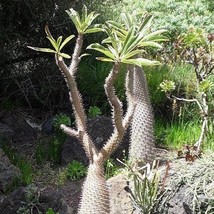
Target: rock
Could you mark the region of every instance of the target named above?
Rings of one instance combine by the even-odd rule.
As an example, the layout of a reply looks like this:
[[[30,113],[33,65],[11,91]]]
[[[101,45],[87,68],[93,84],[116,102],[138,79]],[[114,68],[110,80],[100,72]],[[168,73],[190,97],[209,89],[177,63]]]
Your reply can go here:
[[[69,207],[65,200],[61,190],[58,189],[51,186],[48,186],[44,188],[40,188],[33,184],[30,185],[26,187],[22,187],[16,190],[15,190],[3,198],[0,202],[0,213],[11,214],[34,213],[38,213],[38,209],[41,213],[46,213],[46,211],[50,208],[52,208],[54,212],[57,212],[61,214],[74,214],[71,207]],[[32,210],[33,212],[30,211]]]
[[[37,131],[34,129],[27,123],[25,118],[23,117],[25,116],[16,115],[11,112],[10,114],[1,119],[1,123],[2,122],[12,129],[14,133],[13,140],[13,142],[18,143],[21,141],[23,144],[23,142],[27,142],[30,140],[35,138],[36,136]]]
[[[4,143],[10,141],[14,134],[14,132],[11,128],[4,124],[0,122],[0,146]]]
[[[130,198],[129,194],[125,189],[125,188],[127,185],[127,179],[125,174],[120,174],[108,179],[107,184],[109,185],[110,193],[110,194],[111,214],[124,214],[135,213],[133,207],[132,202]]]
[[[53,125],[54,117],[52,117],[48,119],[42,124],[42,132],[45,134],[49,135],[54,133],[54,129]]]
[[[88,120],[88,134],[90,135],[98,150],[101,149],[104,144],[109,138],[111,135],[113,131],[113,127],[112,123],[111,118],[104,116],[98,116],[98,117]],[[88,161],[88,160],[83,149],[81,145],[76,138],[72,137],[68,137],[65,142],[63,146],[62,155],[61,153],[62,164],[67,164],[71,162],[72,160],[76,160],[81,162],[87,165]],[[129,136],[130,135],[126,134],[118,149],[114,152],[111,157],[114,159],[118,158],[122,160],[124,157],[124,150],[127,156],[129,144]]]
[[[18,181],[21,174],[20,170],[16,167],[10,163],[10,161],[1,148],[0,151],[0,194],[5,192],[9,190],[13,187],[15,183],[13,183]]]

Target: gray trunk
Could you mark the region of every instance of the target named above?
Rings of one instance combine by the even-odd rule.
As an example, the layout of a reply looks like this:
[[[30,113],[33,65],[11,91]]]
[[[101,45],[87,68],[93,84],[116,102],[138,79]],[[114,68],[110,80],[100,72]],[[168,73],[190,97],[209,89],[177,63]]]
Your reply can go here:
[[[153,123],[153,113],[148,91],[148,88],[145,74],[142,68],[137,66],[133,66],[133,87],[132,92],[134,97],[136,101],[136,105],[132,121],[131,128],[131,141],[129,153],[129,160],[139,159],[138,160],[150,161],[154,158],[153,154],[155,146],[154,142]]]

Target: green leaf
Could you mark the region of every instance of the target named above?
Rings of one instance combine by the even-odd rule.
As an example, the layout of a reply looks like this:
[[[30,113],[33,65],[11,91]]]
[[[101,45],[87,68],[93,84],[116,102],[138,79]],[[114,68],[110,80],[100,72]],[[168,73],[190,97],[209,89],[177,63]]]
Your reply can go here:
[[[52,39],[53,41],[54,39],[50,32],[48,25],[45,25],[45,32],[47,36],[48,37]]]
[[[90,45],[86,48],[88,49],[92,49],[102,53],[108,57],[112,59],[115,59],[115,57],[108,49],[101,45],[97,43],[95,43]]]
[[[82,17],[81,21],[84,22],[86,21],[87,13],[87,8],[84,4],[82,10]]]
[[[57,44],[58,50],[62,41],[62,36],[61,36],[60,37],[59,36],[57,40]]]
[[[80,17],[77,11],[76,11],[72,8],[68,9],[70,10],[66,10],[67,13],[74,24],[78,32],[82,31],[81,30],[81,24]]]
[[[125,60],[126,59],[128,59],[134,56],[141,54],[141,53],[145,51],[143,50],[136,50],[129,52],[121,58]]]
[[[141,24],[138,30],[138,31],[142,33],[146,31],[151,25],[152,19],[153,21],[153,16],[151,15],[146,15],[143,19]]]
[[[36,47],[26,46],[29,48],[33,50],[42,52],[53,53],[58,53],[56,51],[49,48],[42,48]]]
[[[143,41],[153,40],[154,38],[154,41],[158,41],[159,40],[155,40],[155,36],[156,36],[165,32],[167,31],[165,30],[159,30],[155,31],[149,34],[144,36]]]
[[[111,39],[112,38],[108,37],[102,41],[102,44],[111,43]]]
[[[129,29],[134,26],[132,25],[134,24],[133,21],[133,19],[131,15],[127,13],[123,13],[122,12],[121,17],[125,24],[128,30]]]
[[[151,41],[144,41],[146,42],[141,42],[139,46],[141,47],[145,47],[148,46],[158,48],[162,48],[162,45],[159,44],[155,42]]]
[[[91,54],[85,53],[81,55],[80,58],[90,55]]]
[[[132,27],[128,32],[125,39],[123,48],[121,52],[121,55],[126,54],[128,51],[135,38],[134,35],[134,28]]]
[[[114,49],[111,45],[107,44],[107,46],[109,50],[112,54],[114,57],[114,58],[118,58],[119,56],[118,52],[116,52],[118,51]]]
[[[137,59],[132,59],[122,60],[122,62],[128,64],[132,64],[137,65],[141,67],[142,66],[149,66],[160,65],[160,62],[156,61],[149,60],[144,58],[135,58]]]
[[[98,14],[94,14],[94,12],[91,12],[88,16],[85,21],[86,22],[89,27],[93,21],[100,15]]]
[[[86,34],[90,33],[94,33],[103,31],[103,29],[101,28],[89,28],[91,29],[87,29],[84,33]]]
[[[110,27],[111,31],[113,27],[115,29],[119,31],[117,32],[121,32],[124,36],[127,34],[127,31],[125,30],[123,25],[117,22],[113,21],[107,21],[107,25],[109,29]]]
[[[71,58],[71,56],[67,54],[63,53],[60,53],[59,51],[58,55],[64,58],[69,59]]]
[[[76,36],[73,35],[71,35],[65,39],[62,43],[59,49],[59,51],[72,39]]]
[[[96,57],[97,60],[108,62],[113,62],[115,61],[109,58],[101,57]]]
[[[55,50],[58,51],[59,48],[56,41],[50,37],[47,37],[48,39],[51,43]]]

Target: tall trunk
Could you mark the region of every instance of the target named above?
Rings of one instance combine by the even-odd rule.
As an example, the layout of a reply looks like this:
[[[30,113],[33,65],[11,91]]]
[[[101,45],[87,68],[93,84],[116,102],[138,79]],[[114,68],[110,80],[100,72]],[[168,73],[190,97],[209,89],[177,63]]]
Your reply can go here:
[[[142,68],[137,66],[133,66],[133,87],[132,92],[134,97],[136,101],[136,104],[133,116],[131,128],[131,141],[129,153],[129,160],[136,160],[150,161],[154,158],[153,155],[155,146],[154,142],[153,121],[153,113],[148,91],[148,88],[145,74]]]
[[[91,214],[89,213],[109,214],[110,212],[110,204],[109,193],[104,174],[103,166],[95,163],[89,165],[88,170],[87,177],[83,186],[82,196],[81,203],[80,205],[78,214]]]

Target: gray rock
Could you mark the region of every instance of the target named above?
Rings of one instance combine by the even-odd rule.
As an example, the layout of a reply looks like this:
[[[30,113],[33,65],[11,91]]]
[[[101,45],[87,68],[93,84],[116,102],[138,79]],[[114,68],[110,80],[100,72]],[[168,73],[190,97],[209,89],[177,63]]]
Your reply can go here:
[[[4,124],[0,122],[0,146],[4,143],[10,141],[14,134],[14,132],[11,128]]]
[[[13,187],[15,181],[17,181],[21,174],[19,169],[10,163],[10,161],[3,151],[4,150],[0,149],[0,194],[5,192],[9,190],[9,189]]]
[[[52,186],[48,186],[44,188],[37,187],[36,185],[32,184],[26,187],[22,187],[15,190],[3,198],[0,202],[0,213],[3,214],[14,214],[31,213],[31,209],[34,213],[38,213],[38,209],[41,213],[46,213],[46,211],[50,208],[56,212],[60,213],[61,214],[74,214],[73,208],[69,206],[64,197],[62,190],[55,188]]]
[[[88,134],[90,135],[98,150],[101,149],[104,144],[108,140],[111,135],[113,131],[113,127],[112,123],[111,118],[104,116],[100,116],[89,120],[87,126],[88,124]],[[81,162],[87,165],[88,161],[88,160],[83,149],[81,145],[76,138],[72,137],[68,137],[65,143],[64,143],[62,152],[61,156],[62,164],[67,164],[71,162],[72,160],[76,160]],[[123,159],[124,155],[124,151],[126,156],[128,152],[129,142],[129,136],[130,135],[126,134],[118,149],[114,152],[111,157],[114,159],[119,158],[119,159]]]

